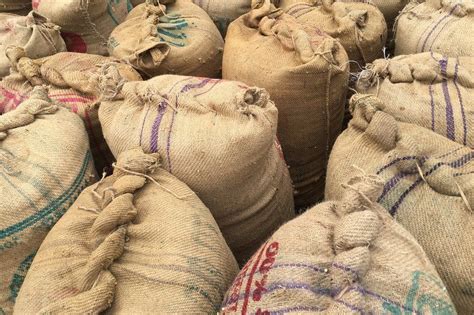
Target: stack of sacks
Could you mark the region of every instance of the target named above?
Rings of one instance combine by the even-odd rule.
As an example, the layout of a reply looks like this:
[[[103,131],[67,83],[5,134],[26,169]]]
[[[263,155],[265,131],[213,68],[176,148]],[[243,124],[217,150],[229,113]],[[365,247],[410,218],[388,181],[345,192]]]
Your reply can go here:
[[[339,42],[315,28],[302,25],[293,17],[276,8],[268,0],[230,24],[226,38],[223,66],[223,79],[237,80],[264,88],[269,92],[279,111],[278,134],[294,185],[295,201],[297,208],[304,208],[312,205],[323,198],[325,168],[331,147],[341,130],[349,70],[347,54]]]
[[[15,305],[15,312],[19,314],[97,314],[103,312],[110,314],[166,314],[170,313],[211,314],[218,311],[225,292],[238,271],[238,266],[208,209],[186,185],[160,167],[158,154],[144,154],[141,148],[120,153],[113,175],[86,189],[48,235],[33,262]]]
[[[457,309],[460,314],[474,314],[474,299],[473,288],[474,270],[471,265],[474,258],[474,151],[470,148],[459,144],[418,125],[396,121],[392,116],[379,109],[385,105],[373,95],[355,95],[350,102],[354,117],[347,130],[343,132],[334,145],[329,164],[326,191],[326,196],[329,200],[339,198],[342,192],[340,184],[352,175],[356,166],[369,173],[374,173],[383,178],[384,187],[377,200],[385,209],[413,235],[424,249],[440,274]],[[404,255],[399,256],[405,259]]]
[[[6,112],[14,108],[27,98],[34,86],[45,84],[50,85],[49,96],[51,98],[80,116],[84,121],[89,135],[93,157],[99,174],[108,168],[114,159],[103,138],[98,117],[98,110],[100,95],[103,89],[107,90],[109,85],[115,86],[118,82],[142,80],[140,76],[132,67],[113,58],[86,54],[63,52],[49,57],[33,60],[27,57],[24,50],[17,47],[11,47],[7,49],[7,54],[12,63],[12,74],[4,78],[0,85],[0,109]],[[104,74],[113,65],[114,73]]]
[[[43,87],[35,87],[31,97],[14,110],[0,116],[0,247],[0,314],[11,314],[18,293],[35,254],[50,229],[71,205],[85,187],[92,183],[95,177],[86,131],[80,118],[59,106],[47,96],[47,90]]]
[[[17,46],[23,48],[27,57],[34,59],[49,56],[61,52],[66,51],[66,46],[60,34],[59,27],[40,15],[34,12],[30,12],[27,16],[21,16],[5,13],[0,13],[0,78],[9,74],[10,67],[10,63],[5,53],[6,48],[10,45]]]
[[[421,247],[409,233],[392,219],[382,207],[374,201],[382,189],[382,182],[375,176],[359,176],[350,180],[340,201],[329,201],[318,205],[282,227],[266,242],[241,271],[230,288],[223,303],[222,314],[285,314],[290,313],[309,314],[455,314],[455,309],[438,274]]]
[[[4,0],[0,0],[0,12],[7,12],[16,14],[25,15],[31,10],[32,5],[32,1],[33,1],[33,3],[37,2],[38,0]]]
[[[431,130],[461,144],[474,148],[474,57],[447,58],[435,53],[421,53],[416,55],[400,56],[387,60],[383,59],[377,60],[372,64],[368,65],[368,69],[362,72],[357,83],[358,92],[377,95],[381,99],[380,109],[389,114],[399,121],[416,124]]]
[[[61,33],[66,42],[68,51],[103,55],[107,55],[107,41],[110,34],[117,25],[124,21],[128,13],[131,8],[128,0],[43,0],[39,1],[33,1],[33,9],[61,27]]]
[[[150,1],[135,8],[131,11],[126,21],[119,25],[111,34],[108,45],[110,55],[125,60],[136,68],[150,77],[162,74],[175,74],[208,77],[220,77],[222,62],[223,40],[216,27],[206,13],[196,5],[186,0],[176,0],[165,6],[159,3],[155,5]]]

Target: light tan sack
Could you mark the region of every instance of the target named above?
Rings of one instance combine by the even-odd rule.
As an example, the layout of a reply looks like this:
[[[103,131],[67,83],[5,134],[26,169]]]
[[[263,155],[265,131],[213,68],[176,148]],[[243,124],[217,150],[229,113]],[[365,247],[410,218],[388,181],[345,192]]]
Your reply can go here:
[[[412,0],[405,8],[398,18],[396,27],[395,50],[395,55],[405,55],[431,51],[439,53],[449,57],[468,56],[474,56],[474,35],[474,2],[462,0],[428,0],[422,3],[416,0]]]
[[[54,23],[61,27],[61,32],[67,44],[68,51],[103,55],[107,55],[107,41],[111,32],[116,26],[124,21],[131,7],[129,0],[40,0],[33,4],[33,9],[48,18]]]
[[[30,10],[31,10],[32,5],[32,1],[34,3],[38,1],[39,0],[0,0],[0,12],[8,12],[18,14],[26,13]]]
[[[48,98],[46,87],[36,87],[29,100],[24,102],[14,110],[0,116],[0,286],[0,314],[11,314],[18,293],[35,254],[49,230],[71,205],[85,187],[92,183],[95,177],[86,131],[81,120],[75,115],[60,107]]]
[[[354,116],[347,130],[343,132],[334,145],[329,164],[326,191],[326,196],[329,200],[338,198],[342,192],[340,183],[346,181],[355,171],[353,165],[369,173],[375,173],[384,179],[384,188],[377,200],[387,211],[413,235],[424,249],[438,271],[446,286],[459,314],[472,314],[474,310],[474,293],[473,289],[474,271],[472,264],[474,257],[474,151],[429,130],[412,124],[398,122],[390,115],[377,109],[381,101],[373,96],[361,96],[357,95],[352,98],[351,104]]]
[[[151,1],[134,8],[125,22],[119,25],[112,33],[109,40],[109,51],[111,55],[125,60],[139,70],[151,77],[162,74],[175,74],[208,77],[220,77],[222,62],[223,40],[216,27],[206,13],[196,5],[186,0],[178,0],[174,3],[166,5],[153,5]]]
[[[255,9],[231,23],[226,38],[223,66],[223,75],[225,79],[240,81],[264,88],[269,92],[279,111],[278,134],[292,178],[295,190],[295,201],[297,208],[304,208],[312,205],[323,197],[325,169],[330,148],[341,130],[349,68],[347,55],[341,45],[334,39],[316,29],[306,29],[291,16],[276,9],[267,0],[261,7]]]
[[[223,303],[222,314],[351,314],[455,314],[455,309],[438,274],[421,247],[411,235],[391,218],[375,200],[383,186],[380,178],[373,176],[360,176],[352,179],[343,191],[342,201],[330,201],[318,205],[282,227],[266,242],[241,271],[230,288]]]
[[[3,13],[0,13],[0,78],[9,75],[10,63],[5,53],[6,48],[10,45],[22,47],[25,52],[27,57],[34,59],[49,56],[62,51],[66,51],[66,46],[60,34],[59,27],[50,22],[39,14],[32,11],[26,17]]]
[[[104,312],[108,314],[214,314],[218,311],[224,294],[238,271],[237,264],[210,212],[189,187],[160,167],[158,154],[144,154],[141,148],[120,153],[113,175],[86,189],[58,223],[54,227],[41,246],[22,287],[15,309],[16,314],[96,314]]]
[[[288,171],[276,141],[277,110],[266,91],[259,88],[249,87],[241,83],[204,78],[164,75],[142,82],[125,83],[122,91],[111,101],[103,101],[98,112],[105,138],[115,156],[128,149],[140,146],[147,152],[158,152],[163,158],[163,167],[190,187],[210,210],[238,261],[242,263],[282,224],[294,216],[292,192]]]
[[[390,114],[399,121],[413,123],[432,130],[452,140],[474,149],[474,57],[446,58],[439,54],[433,53],[421,53],[416,55],[399,56],[392,59],[380,59],[369,65],[367,69],[360,74],[357,84],[357,90],[362,93],[377,95],[381,101],[381,110]]]

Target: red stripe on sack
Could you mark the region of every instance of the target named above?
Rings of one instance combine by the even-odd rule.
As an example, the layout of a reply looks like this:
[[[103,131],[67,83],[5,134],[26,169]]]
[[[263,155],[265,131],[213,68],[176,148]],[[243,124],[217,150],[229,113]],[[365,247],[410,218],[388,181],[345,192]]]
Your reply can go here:
[[[250,291],[252,283],[253,277],[257,269],[261,259],[267,243],[265,243],[262,247],[254,264],[249,275],[249,276],[245,291],[244,300],[242,308],[242,314],[246,314],[250,295]]]

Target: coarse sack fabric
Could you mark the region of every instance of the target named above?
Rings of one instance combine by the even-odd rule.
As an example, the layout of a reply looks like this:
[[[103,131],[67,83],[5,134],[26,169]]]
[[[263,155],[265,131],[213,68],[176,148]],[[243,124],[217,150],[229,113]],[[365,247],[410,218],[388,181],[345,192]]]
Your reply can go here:
[[[56,25],[50,22],[39,14],[32,11],[26,16],[21,16],[5,13],[0,13],[0,79],[9,74],[10,68],[10,63],[5,53],[6,48],[10,45],[22,47],[28,57],[34,59],[49,56],[59,52],[66,51],[66,45],[60,34],[60,28]]]
[[[165,5],[159,4],[155,5],[150,1],[135,8],[131,11],[126,21],[119,25],[111,34],[108,45],[110,55],[125,60],[137,69],[151,77],[163,74],[175,74],[208,77],[220,77],[222,62],[223,40],[217,28],[207,14],[198,6],[187,0],[178,0],[174,3]]]
[[[106,140],[115,156],[128,149],[140,146],[147,153],[158,152],[163,159],[162,164],[164,168],[189,186],[210,210],[239,263],[245,262],[266,239],[283,223],[294,217],[294,210],[291,181],[276,138],[277,120],[277,109],[265,90],[247,86],[239,82],[203,78],[163,75],[146,81],[125,83],[121,92],[112,101],[102,101],[99,111],[99,117]]]
[[[312,5],[305,3],[298,3],[285,9],[285,12],[293,16],[302,24],[311,29],[321,30],[336,39],[338,39],[346,51],[351,61],[351,70],[355,72],[360,70],[365,64],[373,61],[378,58],[383,57],[383,49],[385,45],[387,37],[387,25],[381,12],[374,6],[366,3],[352,2],[336,2],[331,0],[329,1],[324,1],[319,5]]]
[[[50,229],[71,205],[82,190],[93,182],[96,176],[93,166],[86,132],[80,118],[59,106],[47,96],[47,90],[43,87],[35,87],[31,97],[14,110],[0,116],[0,272],[0,314],[12,314],[14,303],[32,260],[41,243]]]
[[[283,226],[259,249],[238,275],[223,301],[222,314],[285,314],[289,313],[310,314],[455,314],[455,309],[436,270],[421,247],[410,233],[393,220],[375,200],[383,187],[383,182],[377,176],[366,175],[353,177],[341,192],[340,201],[330,201],[319,204]]]
[[[347,130],[343,132],[334,145],[329,164],[326,191],[326,196],[329,200],[338,199],[342,191],[339,183],[344,182],[353,174],[355,166],[369,173],[375,173],[384,179],[384,188],[377,200],[391,215],[413,235],[424,249],[438,271],[446,286],[459,314],[472,314],[474,310],[474,270],[471,265],[474,258],[474,216],[473,212],[474,200],[474,150],[452,141],[427,129],[413,124],[398,122],[390,115],[377,109],[381,101],[374,96],[357,95],[352,98],[351,105],[354,117]]]
[[[31,9],[32,5],[32,1],[35,2],[39,0],[0,0],[0,12],[9,12],[13,13],[18,14],[17,12],[23,12],[28,11]]]
[[[461,144],[474,148],[474,57],[448,58],[436,53],[421,53],[419,54],[399,56],[392,59],[380,59],[369,65],[360,75],[357,84],[357,90],[361,93],[377,95],[381,99],[380,110],[390,114],[399,121],[413,123],[431,130]]]
[[[347,55],[342,46],[334,39],[318,30],[305,28],[291,16],[277,9],[267,0],[262,6],[253,10],[231,23],[226,38],[223,66],[223,78],[242,82],[264,88],[269,92],[278,109],[278,134],[294,185],[295,203],[298,209],[308,207],[323,198],[325,170],[330,148],[341,130],[347,86],[349,68]]]
[[[113,175],[86,189],[47,236],[33,262],[20,293],[15,309],[16,314],[140,314],[217,314],[225,292],[238,272],[238,266],[218,227],[209,210],[189,187],[160,167],[158,154],[145,154],[140,148],[120,153]]]
[[[431,51],[442,54],[449,57],[468,56],[474,56],[474,35],[474,2],[462,0],[427,0],[422,3],[418,3],[421,1],[412,0],[401,13],[397,19],[396,27],[395,48],[395,55],[405,55]]]
[[[383,13],[384,17],[389,29],[394,25],[396,18],[403,9],[411,0],[336,0],[339,2],[361,2],[370,4],[374,5]]]
[[[118,25],[124,21],[128,13],[131,9],[131,3],[127,0],[42,0],[34,2],[33,9],[49,19],[54,23],[60,26],[62,35],[66,42],[67,47],[69,52],[74,52],[104,55],[108,55],[107,45],[107,41],[113,29]]]

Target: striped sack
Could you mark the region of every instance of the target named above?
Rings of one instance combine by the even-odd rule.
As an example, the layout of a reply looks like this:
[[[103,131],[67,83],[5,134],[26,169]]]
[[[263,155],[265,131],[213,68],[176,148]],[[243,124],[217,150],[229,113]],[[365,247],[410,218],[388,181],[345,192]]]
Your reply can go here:
[[[334,145],[328,168],[326,195],[327,199],[337,199],[342,192],[340,183],[351,177],[355,170],[353,165],[369,173],[375,173],[384,179],[384,187],[377,200],[387,211],[413,235],[424,249],[438,271],[446,286],[459,314],[474,314],[474,269],[471,264],[474,259],[474,151],[429,130],[413,124],[398,122],[390,115],[380,110],[374,104],[382,102],[373,96],[366,97],[354,96],[351,102],[354,117],[347,130],[343,132]]]
[[[422,53],[414,55],[400,56],[387,60],[383,59],[377,60],[361,73],[357,85],[357,90],[362,93],[376,94],[381,101],[379,109],[391,115],[399,121],[413,123],[431,130],[461,144],[474,148],[474,57],[447,58],[435,53]]]
[[[276,138],[277,118],[277,109],[265,90],[235,82],[204,78],[164,75],[146,81],[125,83],[121,92],[113,100],[101,102],[99,117],[106,140],[115,156],[126,150],[140,146],[147,153],[158,152],[163,159],[163,167],[191,188],[211,211],[233,253],[240,263],[246,261],[263,242],[282,224],[295,216],[290,178]]]
[[[223,303],[222,314],[366,314],[455,314],[455,309],[434,267],[421,247],[407,231],[393,220],[375,200],[384,185],[379,177],[366,175],[352,178],[342,193],[341,200],[321,203],[279,229],[258,251],[240,272],[229,290]]]
[[[86,132],[82,122],[77,116],[60,107],[48,97],[46,87],[36,87],[33,91],[31,97],[12,111],[0,116],[0,286],[0,314],[12,314],[14,304],[23,281],[37,250],[50,229],[72,204],[82,190],[94,180],[95,176]]]
[[[120,153],[113,175],[86,189],[48,235],[35,257],[15,305],[15,314],[98,314],[104,312],[110,314],[217,314],[225,292],[238,272],[238,266],[218,227],[209,210],[189,188],[175,177],[160,167],[158,154],[144,154],[141,148]]]

